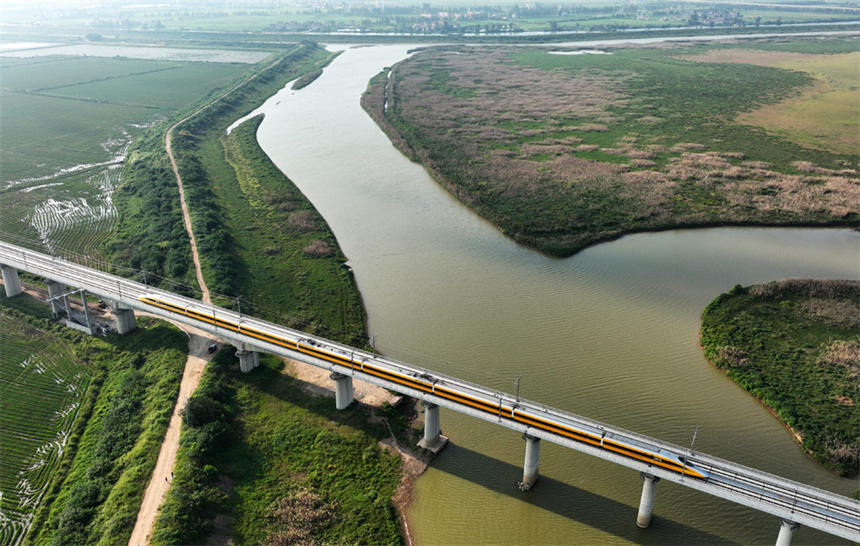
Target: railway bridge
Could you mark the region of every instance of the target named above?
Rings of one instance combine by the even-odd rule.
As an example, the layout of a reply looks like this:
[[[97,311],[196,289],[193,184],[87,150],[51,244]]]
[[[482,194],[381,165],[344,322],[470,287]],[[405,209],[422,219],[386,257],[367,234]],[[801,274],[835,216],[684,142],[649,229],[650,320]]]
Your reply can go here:
[[[0,241],[0,267],[7,297],[22,293],[18,269],[45,278],[54,313],[70,312],[69,295],[88,293],[108,303],[114,311],[117,332],[124,333],[136,328],[134,311],[144,311],[207,331],[234,344],[242,371],[251,371],[259,362],[260,351],[298,360],[331,371],[336,385],[336,408],[344,409],[353,402],[353,377],[420,399],[425,407],[425,430],[420,446],[436,451],[447,441],[440,433],[439,407],[444,407],[521,432],[526,443],[523,476],[520,487],[528,490],[538,479],[540,443],[544,439],[639,471],[644,482],[637,519],[640,528],[650,524],[657,481],[667,480],[774,515],[779,523],[776,545],[789,546],[794,531],[802,524],[854,542],[860,542],[860,503],[852,499],[603,423],[445,375],[182,296],[84,266]],[[86,313],[83,320],[67,320],[68,325],[94,334],[95,327]]]

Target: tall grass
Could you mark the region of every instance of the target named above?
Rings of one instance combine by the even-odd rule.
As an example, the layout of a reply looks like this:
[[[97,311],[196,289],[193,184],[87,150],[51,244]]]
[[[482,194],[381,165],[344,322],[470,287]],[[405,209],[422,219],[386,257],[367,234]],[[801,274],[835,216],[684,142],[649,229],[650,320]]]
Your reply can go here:
[[[860,282],[845,280],[790,279],[743,287],[738,286],[726,294],[722,294],[705,309],[702,319],[701,341],[708,358],[740,386],[762,401],[801,439],[803,449],[830,470],[840,475],[860,474],[860,438],[857,433],[857,424],[860,420],[860,308]]]
[[[659,49],[613,49],[610,55],[553,56],[540,49],[438,49],[420,52],[394,68],[391,78],[375,78],[363,104],[404,151],[425,165],[448,190],[517,240],[554,254],[567,255],[591,243],[634,231],[732,223],[848,225],[860,218],[857,156],[806,148],[775,135],[735,121],[738,114],[791,97],[811,84],[812,78],[800,72],[746,64],[696,62],[679,58],[704,48],[672,45]]]

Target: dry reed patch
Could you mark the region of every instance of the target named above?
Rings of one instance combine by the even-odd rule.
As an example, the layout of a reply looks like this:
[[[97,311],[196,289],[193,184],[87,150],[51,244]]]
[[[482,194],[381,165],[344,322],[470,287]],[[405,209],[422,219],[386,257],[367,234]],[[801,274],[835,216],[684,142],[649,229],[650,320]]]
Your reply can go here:
[[[742,166],[752,169],[767,169],[771,168],[772,164],[767,162],[762,161],[758,161],[748,160],[741,163]]]
[[[314,230],[316,227],[313,213],[306,210],[292,212],[288,218],[288,225],[292,228],[305,231]]]
[[[327,256],[333,252],[331,247],[326,242],[319,240],[314,240],[307,246],[303,249],[305,253],[314,256]]]
[[[852,169],[843,169],[838,171],[821,167],[809,161],[797,161],[792,163],[794,167],[803,172],[813,173],[826,175],[853,176],[857,174],[857,171]]]
[[[853,302],[841,299],[811,298],[802,303],[799,307],[801,315],[815,321],[843,328],[851,328],[860,330],[860,309]]]
[[[816,298],[839,299],[856,299],[857,292],[860,287],[860,281],[841,279],[824,279],[790,278],[752,285],[749,289],[749,294],[758,297],[783,297],[787,295],[792,295]]]
[[[673,146],[669,149],[673,152],[680,153],[689,150],[702,150],[707,149],[705,145],[697,143],[678,143]]]
[[[788,212],[803,216],[825,213],[838,218],[844,218],[851,214],[860,212],[860,181],[840,177],[820,178],[809,178],[801,176],[770,173],[766,183],[750,179],[726,180],[724,184],[727,200],[734,206],[752,207],[764,212]]]
[[[860,342],[845,340],[836,340],[826,347],[822,353],[822,362],[826,364],[838,366],[846,368],[851,376],[855,378],[860,378]]]
[[[508,50],[457,53],[443,50],[428,51],[403,63],[398,67],[396,88],[399,116],[437,141],[446,142],[461,155],[462,180],[476,181],[468,187],[449,183],[448,188],[468,203],[478,203],[478,194],[488,190],[511,198],[537,196],[553,187],[569,187],[570,183],[591,177],[618,174],[629,167],[573,158],[570,153],[599,150],[599,146],[583,147],[581,138],[572,136],[558,137],[558,131],[606,132],[618,117],[607,109],[628,100],[618,84],[630,75],[608,77],[588,70],[574,76],[562,71],[546,71],[514,64],[507,59]],[[612,152],[624,154],[624,149]],[[526,137],[530,142],[520,143]]]
[[[654,161],[645,159],[631,159],[630,164],[634,167],[644,169],[649,169],[655,167],[656,163]]]

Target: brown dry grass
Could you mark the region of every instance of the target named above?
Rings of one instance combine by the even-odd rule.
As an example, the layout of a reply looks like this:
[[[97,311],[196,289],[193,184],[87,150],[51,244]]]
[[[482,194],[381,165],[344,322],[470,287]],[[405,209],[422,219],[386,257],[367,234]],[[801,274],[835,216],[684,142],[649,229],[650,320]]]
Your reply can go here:
[[[303,249],[305,253],[314,256],[325,256],[330,255],[333,251],[331,247],[326,242],[319,240],[314,240],[307,246]]]
[[[849,372],[852,377],[860,379],[860,342],[856,341],[836,340],[827,347],[822,355],[822,360],[827,364],[845,367]]]
[[[305,210],[302,210],[291,213],[288,219],[288,225],[292,228],[304,231],[311,231],[316,229],[313,212]]]

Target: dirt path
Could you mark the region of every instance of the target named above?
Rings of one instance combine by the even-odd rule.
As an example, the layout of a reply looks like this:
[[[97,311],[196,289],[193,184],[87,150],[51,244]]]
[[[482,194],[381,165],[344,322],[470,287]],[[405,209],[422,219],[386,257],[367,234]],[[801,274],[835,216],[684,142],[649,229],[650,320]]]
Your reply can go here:
[[[205,283],[189,212],[186,200],[182,180],[172,150],[171,142],[174,129],[178,126],[212,105],[223,97],[228,95],[240,87],[255,79],[280,62],[280,57],[263,70],[238,84],[212,100],[176,123],[168,129],[165,138],[165,148],[170,160],[173,171],[176,179],[179,192],[184,224],[189,237],[190,245],[195,269],[196,277],[202,293],[201,300],[206,303],[211,303],[210,293]]]
[[[210,294],[203,277],[202,269],[197,248],[190,217],[185,197],[183,184],[171,148],[171,136],[175,127],[187,120],[188,116],[168,129],[165,140],[165,147],[169,157],[176,179],[178,187],[183,215],[184,224],[189,237],[192,256],[195,267],[196,277],[202,293],[201,300],[206,303],[211,303]]]
[[[179,413],[184,407],[187,400],[197,388],[206,365],[211,359],[211,355],[207,354],[207,348],[213,341],[209,335],[199,330],[183,326],[190,337],[188,358],[181,382],[179,396],[164,439],[151,480],[146,490],[130,541],[128,546],[143,546],[149,543],[149,539],[160,507],[169,489],[178,448],[181,419]]]

